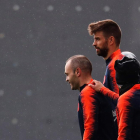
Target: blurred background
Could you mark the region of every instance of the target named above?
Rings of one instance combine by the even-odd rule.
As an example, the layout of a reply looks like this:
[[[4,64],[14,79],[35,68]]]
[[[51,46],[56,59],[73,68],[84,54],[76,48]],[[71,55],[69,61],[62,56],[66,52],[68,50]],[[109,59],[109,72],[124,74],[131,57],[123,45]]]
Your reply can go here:
[[[140,0],[131,1],[133,0],[77,0],[0,0],[0,140],[81,140],[80,130],[79,130],[77,114],[77,104],[79,91],[72,91],[69,85],[65,81],[64,68],[65,62],[71,55],[82,54],[88,57],[91,61],[93,65],[93,78],[102,81],[105,70],[105,63],[102,57],[98,57],[92,44],[93,42],[93,37],[89,36],[87,29],[89,23],[100,20],[107,19],[112,19],[120,25],[122,32],[121,51],[131,51],[140,59]]]

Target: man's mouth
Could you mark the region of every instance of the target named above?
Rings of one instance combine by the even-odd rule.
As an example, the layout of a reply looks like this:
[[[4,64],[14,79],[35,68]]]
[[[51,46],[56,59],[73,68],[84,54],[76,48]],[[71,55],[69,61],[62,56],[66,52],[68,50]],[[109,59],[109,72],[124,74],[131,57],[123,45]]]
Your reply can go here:
[[[99,51],[100,48],[99,47],[95,47],[96,51],[98,49]]]
[[[101,49],[97,48],[96,47],[96,51],[99,51]]]

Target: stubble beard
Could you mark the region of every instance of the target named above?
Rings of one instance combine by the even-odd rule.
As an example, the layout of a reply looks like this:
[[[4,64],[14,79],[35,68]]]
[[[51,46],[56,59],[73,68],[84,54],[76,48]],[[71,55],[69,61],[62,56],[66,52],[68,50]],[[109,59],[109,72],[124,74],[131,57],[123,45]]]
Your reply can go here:
[[[71,85],[71,89],[74,90],[78,90],[79,88],[79,86],[77,85]]]
[[[79,83],[77,82],[72,82],[71,85],[71,89],[74,90],[78,90],[79,88]]]

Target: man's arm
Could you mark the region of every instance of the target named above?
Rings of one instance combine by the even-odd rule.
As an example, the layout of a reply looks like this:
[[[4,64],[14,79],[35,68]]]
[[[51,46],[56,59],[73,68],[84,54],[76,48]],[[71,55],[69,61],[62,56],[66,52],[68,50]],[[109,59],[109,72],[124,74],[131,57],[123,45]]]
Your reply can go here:
[[[87,88],[86,93],[82,94],[80,95],[82,95],[81,100],[83,106],[83,110],[84,126],[84,131],[83,140],[87,140],[96,139],[98,130],[98,119],[99,107],[99,103],[97,98],[97,94],[95,92],[92,88],[88,87],[88,90]]]
[[[100,89],[100,93],[104,94],[104,95],[109,97],[110,98],[114,101],[116,102],[118,100],[119,96],[119,95],[105,87],[103,87]]]
[[[89,84],[89,86],[93,88],[96,92],[99,92],[108,97],[112,99],[114,103],[115,102],[116,104],[117,99],[118,101],[119,95],[107,88],[99,81],[95,80],[93,80],[92,84]]]

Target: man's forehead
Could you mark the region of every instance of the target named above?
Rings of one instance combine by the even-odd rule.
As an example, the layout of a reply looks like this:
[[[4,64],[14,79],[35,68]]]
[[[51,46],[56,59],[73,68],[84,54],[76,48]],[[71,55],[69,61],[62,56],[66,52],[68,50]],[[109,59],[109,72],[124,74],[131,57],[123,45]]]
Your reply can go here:
[[[71,61],[69,60],[66,62],[65,69],[69,69],[71,66]]]
[[[66,62],[66,66],[70,66],[71,64],[71,60],[69,60]]]
[[[94,33],[93,36],[103,36],[103,32],[102,31],[98,31]]]

